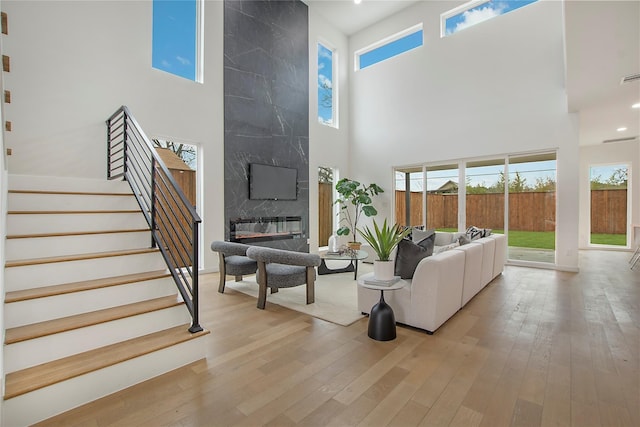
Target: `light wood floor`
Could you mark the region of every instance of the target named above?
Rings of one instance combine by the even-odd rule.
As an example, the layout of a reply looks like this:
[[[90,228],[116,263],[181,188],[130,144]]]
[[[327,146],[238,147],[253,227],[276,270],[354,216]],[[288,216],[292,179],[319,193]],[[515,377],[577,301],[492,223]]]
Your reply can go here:
[[[266,311],[257,310],[255,299],[229,290],[223,295],[217,294],[217,275],[202,275],[202,324],[210,330],[207,359],[84,406],[50,420],[41,425],[88,426],[258,426],[418,426],[640,426],[640,268],[630,272],[627,261],[631,253],[593,251],[581,253],[580,274],[511,266],[432,336],[400,326],[396,341],[379,343],[366,337],[367,318],[345,328],[267,303]]]

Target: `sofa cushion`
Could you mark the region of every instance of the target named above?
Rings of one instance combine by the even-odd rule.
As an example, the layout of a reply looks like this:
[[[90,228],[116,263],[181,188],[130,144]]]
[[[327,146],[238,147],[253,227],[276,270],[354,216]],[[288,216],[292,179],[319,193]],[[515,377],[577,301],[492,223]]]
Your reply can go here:
[[[432,255],[434,246],[435,233],[417,243],[405,238],[398,245],[395,260],[395,270],[394,274],[401,277],[403,279],[411,279],[419,262],[426,257]]]

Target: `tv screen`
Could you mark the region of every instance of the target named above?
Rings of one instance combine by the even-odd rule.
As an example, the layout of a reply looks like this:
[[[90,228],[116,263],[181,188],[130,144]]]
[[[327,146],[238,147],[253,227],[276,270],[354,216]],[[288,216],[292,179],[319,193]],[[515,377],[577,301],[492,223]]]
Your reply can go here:
[[[253,163],[249,165],[249,198],[253,200],[297,200],[297,169]]]

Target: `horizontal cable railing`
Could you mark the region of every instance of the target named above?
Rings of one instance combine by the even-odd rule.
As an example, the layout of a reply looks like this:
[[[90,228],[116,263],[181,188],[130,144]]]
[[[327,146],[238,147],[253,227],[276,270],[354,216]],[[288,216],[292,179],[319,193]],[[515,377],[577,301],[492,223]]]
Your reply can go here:
[[[198,236],[201,219],[154,148],[152,144],[126,106],[121,106],[107,121],[107,175],[108,179],[124,178],[129,183],[150,227],[152,236],[152,245],[159,248],[182,297],[192,316],[191,332],[202,331],[198,318]]]

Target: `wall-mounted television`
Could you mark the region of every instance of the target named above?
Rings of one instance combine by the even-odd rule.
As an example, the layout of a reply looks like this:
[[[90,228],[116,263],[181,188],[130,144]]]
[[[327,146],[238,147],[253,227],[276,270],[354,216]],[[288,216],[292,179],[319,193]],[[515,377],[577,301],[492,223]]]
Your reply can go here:
[[[251,163],[249,166],[249,198],[253,200],[297,200],[297,169],[256,163]]]

